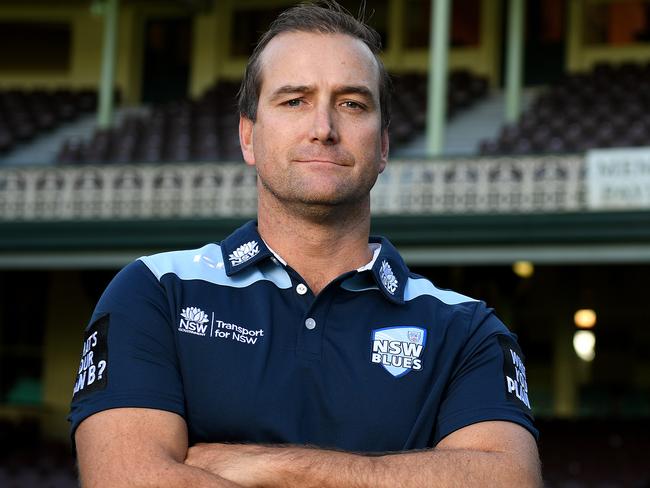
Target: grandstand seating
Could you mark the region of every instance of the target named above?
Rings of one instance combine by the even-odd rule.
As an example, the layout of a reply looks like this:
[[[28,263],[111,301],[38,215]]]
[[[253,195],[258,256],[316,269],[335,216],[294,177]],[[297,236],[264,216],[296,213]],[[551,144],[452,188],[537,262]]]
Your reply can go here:
[[[392,118],[390,130],[391,142],[393,146],[406,143],[424,130],[426,123],[427,97],[427,74],[415,73],[393,76]],[[447,108],[447,117],[452,117],[460,111],[468,108],[476,102],[486,96],[488,92],[488,84],[487,79],[473,74],[466,70],[455,70],[450,73],[448,85]]]
[[[148,115],[129,115],[118,127],[106,130],[97,130],[90,141],[69,140],[64,143],[58,157],[59,163],[114,163],[180,161],[233,160],[241,158],[238,146],[236,95],[239,85],[232,82],[223,82],[208,90],[197,100],[180,100],[153,106]]]
[[[33,90],[11,89],[0,91],[0,154],[4,154],[15,148],[18,144],[28,142],[41,133],[49,131],[66,122],[72,121],[82,114],[96,110],[97,102],[97,91],[88,89],[79,90],[61,89],[50,91],[37,89]]]
[[[109,130],[97,130],[90,141],[67,140],[64,144],[57,158],[60,163],[74,164],[83,162],[100,163],[161,162],[241,160],[238,136],[238,118],[236,98],[239,82],[221,82],[208,90],[197,100],[180,100],[152,107],[150,115],[129,117],[117,127]],[[391,125],[391,142],[395,144],[405,143],[424,129],[426,117],[426,74],[410,73],[394,77],[393,114]],[[467,71],[455,71],[450,76],[448,112],[450,116],[465,108],[486,95],[488,86],[486,79],[474,75]]]
[[[483,155],[582,152],[592,148],[642,146],[650,145],[650,63],[643,65],[629,62],[617,66],[605,63],[597,65],[591,72],[568,74],[563,81],[543,90],[515,124],[504,126],[497,137],[482,141],[479,151]],[[222,82],[208,90],[196,100],[180,100],[152,107],[148,115],[133,115],[126,117],[118,127],[107,130],[97,130],[90,141],[70,139],[62,145],[57,158],[58,163],[125,163],[138,162],[239,160],[236,100],[238,82]],[[9,90],[0,92],[0,154],[82,113],[94,110],[97,102],[96,93],[89,90],[80,91],[60,90],[54,92]],[[425,129],[427,76],[421,72],[393,75],[394,87],[392,104],[391,143],[394,148],[407,143]],[[448,96],[448,116],[452,117],[487,95],[488,81],[465,70],[450,73]]]
[[[480,146],[480,154],[572,153],[581,152],[594,148],[650,146],[650,63],[644,65],[630,62],[619,65],[600,63],[589,73],[568,74],[563,81],[542,91],[528,110],[523,113],[516,124],[504,126],[497,138],[483,141]]]

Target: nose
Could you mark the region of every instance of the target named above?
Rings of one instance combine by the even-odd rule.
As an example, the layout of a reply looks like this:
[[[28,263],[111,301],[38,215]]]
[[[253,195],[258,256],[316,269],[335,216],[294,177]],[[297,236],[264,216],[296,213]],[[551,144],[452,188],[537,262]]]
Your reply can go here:
[[[311,142],[319,142],[322,144],[329,145],[338,143],[339,139],[336,124],[336,115],[331,107],[327,106],[319,107],[314,111],[311,132],[310,136]]]

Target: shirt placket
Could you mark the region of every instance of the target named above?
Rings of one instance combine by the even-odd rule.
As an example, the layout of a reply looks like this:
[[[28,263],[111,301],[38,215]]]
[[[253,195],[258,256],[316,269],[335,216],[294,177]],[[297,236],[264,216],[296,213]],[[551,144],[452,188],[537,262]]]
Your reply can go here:
[[[323,337],[325,330],[327,318],[327,313],[331,299],[331,290],[324,290],[316,297],[302,279],[294,270],[289,271],[292,281],[292,291],[295,300],[299,301],[301,313],[296,316],[294,324],[297,332],[297,342],[296,353],[298,357],[304,360],[316,361],[321,359]]]

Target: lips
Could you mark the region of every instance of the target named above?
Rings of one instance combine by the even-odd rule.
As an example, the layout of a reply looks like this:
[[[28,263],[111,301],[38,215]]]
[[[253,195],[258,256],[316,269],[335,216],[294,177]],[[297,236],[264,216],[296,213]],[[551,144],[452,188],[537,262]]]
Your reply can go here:
[[[325,148],[307,148],[297,149],[289,153],[290,160],[299,163],[308,163],[331,164],[339,166],[354,166],[354,159],[347,151],[341,150],[343,148],[338,148],[338,150],[324,150]]]
[[[344,155],[331,156],[315,155],[314,156],[308,155],[300,155],[300,156],[291,158],[294,162],[301,163],[312,163],[327,164],[331,164],[339,166],[353,166],[353,158],[347,157]]]
[[[339,165],[343,165],[343,164],[332,160],[324,159],[297,159],[296,162],[303,163],[326,163]]]

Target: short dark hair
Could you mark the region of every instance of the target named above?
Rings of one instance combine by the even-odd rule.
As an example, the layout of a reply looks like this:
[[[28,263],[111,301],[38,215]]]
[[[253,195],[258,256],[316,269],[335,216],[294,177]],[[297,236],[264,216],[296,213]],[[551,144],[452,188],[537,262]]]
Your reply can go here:
[[[239,113],[252,121],[256,121],[257,109],[262,79],[261,74],[260,56],[263,50],[274,37],[285,32],[316,32],[326,34],[345,34],[363,41],[369,48],[373,54],[379,68],[379,92],[382,130],[387,128],[390,122],[390,102],[391,80],[379,56],[382,48],[380,35],[364,22],[363,3],[360,9],[359,18],[355,18],[334,0],[322,0],[315,3],[303,3],[282,12],[271,24],[268,30],[261,36],[248,61],[238,96]]]

